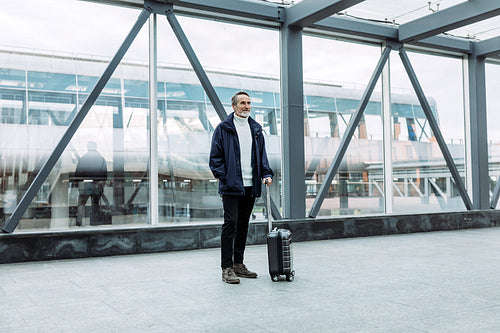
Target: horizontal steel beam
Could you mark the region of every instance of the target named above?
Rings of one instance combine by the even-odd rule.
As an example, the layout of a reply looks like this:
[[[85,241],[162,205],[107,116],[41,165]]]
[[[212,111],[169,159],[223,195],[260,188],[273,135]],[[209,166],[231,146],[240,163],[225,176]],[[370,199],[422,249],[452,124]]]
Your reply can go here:
[[[500,14],[500,2],[497,0],[470,0],[409,22],[401,25],[399,28],[399,41],[404,43],[422,39],[429,37],[489,18],[496,16]]]
[[[273,3],[243,0],[151,0],[148,2],[155,2],[159,4],[173,4],[175,13],[183,13],[184,10],[194,13],[197,11],[207,12],[203,16],[213,13],[213,18],[218,18],[221,14],[233,16],[236,22],[244,18],[248,18],[267,21],[283,22],[284,18],[283,7]],[[142,8],[145,2],[144,0],[79,0],[84,1],[108,4],[127,7]]]
[[[412,42],[405,44],[407,45],[420,46],[445,51],[449,51],[463,53],[472,53],[472,46],[473,42],[463,37],[447,36],[441,35],[443,36],[435,36]]]
[[[334,16],[318,21],[309,28],[304,29],[304,33],[317,33],[326,32],[336,34],[345,34],[354,37],[368,38],[380,41],[391,40],[398,40],[398,27],[388,23],[383,23],[373,22],[340,16]],[[408,44],[411,45],[427,47],[445,51],[460,52],[471,53],[471,42],[464,38],[449,36],[434,36],[432,37],[416,41]]]
[[[364,1],[365,0],[338,0],[334,1],[330,0],[303,0],[297,4],[286,9],[286,23],[290,26],[303,27],[308,26],[320,20],[328,17],[339,12]]]
[[[174,3],[174,13],[182,15],[187,15],[238,23],[245,23],[256,26],[273,27],[278,27],[290,13],[284,13],[294,7],[285,8],[275,3],[259,2],[244,0],[180,0]],[[329,35],[346,35],[346,38],[372,39],[378,42],[399,39],[398,26],[389,23],[384,23],[346,17],[338,15],[333,15],[304,27],[304,33],[318,35],[324,34]],[[463,53],[472,53],[471,41],[464,38],[442,35],[418,40],[407,44],[411,45],[420,46],[439,50]],[[79,0],[84,1],[111,4],[119,6],[141,8],[144,4],[145,0]],[[150,0],[164,5],[167,1]]]
[[[391,39],[397,40],[398,36],[398,27],[391,24],[387,24],[379,23],[336,15],[336,16],[326,18],[311,25],[311,28],[328,32],[351,34],[355,36],[372,38],[380,40]]]
[[[500,36],[492,38],[479,42],[475,42],[474,45],[474,55],[477,56],[482,56],[484,57],[496,55],[494,56],[500,56]]]

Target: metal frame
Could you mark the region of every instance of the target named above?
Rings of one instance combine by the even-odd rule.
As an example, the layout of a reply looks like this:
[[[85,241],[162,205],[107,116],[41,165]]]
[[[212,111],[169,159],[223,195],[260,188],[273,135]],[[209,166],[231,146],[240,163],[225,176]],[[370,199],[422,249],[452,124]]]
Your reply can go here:
[[[79,111],[71,123],[53,151],[16,207],[13,213],[1,231],[9,233],[13,232],[27,209],[43,183],[59,159],[66,147],[69,143],[100,94],[103,89],[128,49],[152,12],[145,7],[141,12],[136,22],[122,44],[102,75],[99,79]]]
[[[227,117],[227,114],[208,77],[189,42],[176,17],[173,12],[172,6],[166,5],[164,6],[168,8],[166,12],[166,17],[173,31],[185,53],[203,88],[204,89],[221,121]]]
[[[498,0],[475,0],[464,2],[448,8],[420,18],[404,24],[399,27],[399,41],[405,43],[426,38],[470,24],[475,22],[493,17],[500,14],[500,6]]]
[[[348,125],[336,154],[321,186],[317,196],[310,210],[309,217],[314,218],[316,217],[327,193],[333,179],[336,174],[357,126],[360,120],[375,86],[389,56],[390,51],[395,48],[399,49],[399,54],[406,71],[424,112],[449,169],[461,196],[466,208],[469,210],[473,209],[472,202],[469,197],[457,168],[451,155],[427,100],[409,60],[402,44],[388,42],[367,86],[356,111],[351,118]],[[389,183],[385,187],[385,191],[392,190]],[[387,141],[386,136],[383,140]],[[387,175],[383,178],[387,179]]]
[[[455,182],[466,207],[470,211],[472,208],[472,203],[468,195],[463,182],[447,146],[438,124],[434,116],[427,100],[409,60],[405,50],[401,48],[399,54],[417,96],[431,128],[435,136],[444,158]]]
[[[468,67],[469,123],[467,136],[471,141],[468,165],[473,171],[471,176],[474,206],[470,200],[451,156],[405,52],[400,44],[400,56],[424,110],[467,209],[485,208],[487,187],[485,180],[487,176],[487,145],[485,132],[486,118],[484,72],[484,58],[500,59],[500,36],[479,42],[439,34],[455,28],[483,20],[500,14],[500,5],[497,0],[474,0],[456,5],[397,27],[365,20],[346,18],[335,14],[364,0],[304,0],[293,6],[286,6],[262,1],[236,0],[82,0],[139,8],[143,8],[139,18],[54,150],[26,192],[3,229],[4,232],[12,232],[87,114],[141,28],[152,12],[166,16],[217,113],[222,120],[226,113],[195,54],[175,17],[174,13],[264,27],[280,28],[281,86],[282,105],[283,205],[285,218],[302,218],[305,214],[305,178],[303,131],[303,120],[302,33],[309,33],[320,36],[347,36],[352,39],[368,39],[377,43],[389,42],[380,60],[385,63],[384,57],[390,53],[392,41],[405,44],[405,48],[414,47],[424,47],[439,51],[468,54]],[[344,136],[340,150],[328,173],[328,178],[333,178],[335,166],[344,154],[356,126],[352,126],[359,120],[372,88],[371,80],[356,113],[350,122],[348,134]],[[313,206],[311,217],[315,216],[326,191],[326,180]],[[490,206],[499,198],[500,186],[492,194]],[[379,76],[383,66],[377,66],[373,79]],[[155,193],[149,192],[154,202]],[[150,163],[154,163],[154,151]],[[150,55],[151,63],[155,56]],[[155,75],[152,68],[151,77]]]
[[[470,187],[472,191],[473,205],[473,209],[487,209],[490,207],[489,188],[488,153],[487,126],[486,93],[485,64],[484,58],[471,54],[466,61],[467,65],[468,80],[463,82],[467,82],[468,90],[466,94],[469,100],[468,108],[469,114],[468,114],[469,128],[467,132],[467,140],[470,151],[467,155],[470,159],[470,162],[473,167],[470,170]]]
[[[155,225],[159,223],[159,218],[158,205],[159,201],[158,186],[155,184],[158,184],[158,142],[157,138],[158,118],[158,101],[157,68],[157,14],[153,13],[150,17],[149,32],[149,115],[149,134],[148,138],[149,144],[149,185],[149,216],[148,223],[151,225]]]
[[[474,43],[474,55],[477,57],[484,57],[496,55],[500,55],[500,36],[492,38],[480,42]]]
[[[286,16],[286,24],[290,26],[298,27],[302,28],[339,12],[364,1],[365,0],[337,0],[333,1],[329,0],[305,0],[287,9]]]
[[[335,14],[335,6],[345,9],[362,1],[337,0],[330,4],[324,0],[304,0],[292,6],[281,5],[264,1],[242,0],[152,0],[151,2],[173,5],[175,13],[223,21],[247,24],[263,27],[273,27],[278,28],[290,14],[293,21],[302,20],[298,24],[304,28],[304,32],[316,31],[320,34],[327,33],[344,34],[352,38],[359,37],[368,38],[382,42],[390,39],[404,42],[398,36],[400,27],[379,22],[344,17],[337,15],[320,19],[325,16],[320,12],[326,9],[330,15]],[[405,44],[428,47],[437,50],[443,50],[469,53],[476,42],[463,38],[437,34],[449,29],[477,22],[500,14],[497,10],[500,6],[496,0],[475,0],[450,7],[437,13],[443,19],[433,22],[434,31],[426,33],[426,37],[420,35],[412,37],[411,41],[404,40]],[[144,6],[145,0],[79,0],[90,2],[105,3],[127,7],[140,8]],[[423,25],[422,21],[417,20],[406,23],[402,30],[416,31],[411,27]],[[308,17],[304,17],[305,14],[298,13],[297,9],[302,7],[308,10]],[[500,54],[494,54],[490,56],[500,59]],[[457,25],[453,23],[454,18],[459,24]],[[294,19],[295,14],[298,18]]]
[[[306,189],[305,180],[304,128],[304,104],[302,62],[302,29],[284,25],[280,30],[280,68],[281,78],[280,82],[281,96],[281,121],[282,169],[283,217],[291,219],[304,218],[306,209],[305,200]]]
[[[332,181],[338,170],[347,149],[366,107],[377,82],[387,61],[393,46],[392,44],[387,44],[377,64],[375,69],[363,94],[360,102],[355,112],[350,119],[349,124],[344,133],[344,135],[332,163],[327,172],[327,173],[309,213],[309,217],[315,218],[317,215],[327,193]]]
[[[164,5],[164,12],[169,23],[173,31],[185,53],[202,86],[221,121],[226,120],[227,114],[215,90],[194,51],[175,15],[173,11],[172,6]],[[281,219],[281,216],[277,207],[272,198],[271,199],[271,211],[274,219]]]
[[[494,189],[493,193],[491,196],[490,208],[493,209],[495,209],[498,203],[498,202],[500,195],[500,176],[498,179],[497,177],[497,182]]]
[[[392,131],[393,133],[392,126],[391,94],[390,87],[390,57],[389,57],[381,73],[382,85],[382,111],[383,141],[383,156],[384,160],[383,164],[384,182],[384,212],[389,214],[393,212],[393,175],[392,150],[392,138],[393,140]]]

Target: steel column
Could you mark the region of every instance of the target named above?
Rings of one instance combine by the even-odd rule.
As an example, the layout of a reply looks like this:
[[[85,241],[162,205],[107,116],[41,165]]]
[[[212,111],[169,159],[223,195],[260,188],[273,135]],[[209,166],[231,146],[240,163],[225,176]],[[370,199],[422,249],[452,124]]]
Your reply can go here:
[[[109,64],[82,106],[80,110],[71,123],[55,148],[39,172],[23,197],[16,207],[13,213],[2,230],[3,232],[10,233],[14,231],[22,217],[45,180],[59,159],[68,144],[76,132],[108,81],[144,24],[150,15],[150,11],[143,9],[134,25],[115,55]]]
[[[471,168],[469,175],[469,187],[472,191],[472,195],[473,209],[488,209],[490,206],[489,189],[488,156],[487,123],[486,96],[485,67],[485,59],[472,54],[468,56],[467,65],[467,80],[466,85],[469,89],[465,92],[469,97],[469,113],[466,137],[468,143],[466,147],[471,150],[466,155],[470,159],[466,165]]]
[[[462,180],[450,152],[449,151],[443,136],[439,128],[439,126],[433,114],[429,104],[415,74],[405,50],[400,49],[399,54],[413,87],[432,130],[436,137],[437,142],[440,148],[449,169],[465,205],[468,210],[472,210],[472,203],[467,193]]]
[[[317,215],[327,193],[331,183],[338,170],[349,144],[360,121],[372,93],[386,63],[392,49],[392,46],[388,44],[383,51],[378,63],[374,71],[366,88],[356,111],[351,117],[339,147],[331,165],[319,190],[308,217],[315,218]]]
[[[125,94],[124,79],[120,78],[120,91],[121,98],[116,110],[112,114],[112,120],[113,128],[112,132],[113,160],[113,205],[119,211],[123,209],[125,202],[125,157],[123,153],[125,151],[124,132],[125,131],[124,124]]]
[[[388,58],[386,65],[385,65],[381,74],[382,84],[382,107],[383,149],[383,160],[384,196],[384,213],[388,214],[393,212],[393,174],[392,147],[392,121],[390,73],[390,58]]]
[[[158,123],[158,100],[157,67],[157,15],[153,13],[150,17],[149,26],[149,135],[148,137],[149,145],[149,215],[148,224],[155,225],[159,223],[158,200],[158,138],[157,133]]]
[[[302,29],[283,25],[280,30],[280,85],[281,95],[282,159],[282,184],[283,212],[284,218],[297,219],[305,217],[305,194],[306,190],[305,181],[304,125],[303,67],[302,56]]]

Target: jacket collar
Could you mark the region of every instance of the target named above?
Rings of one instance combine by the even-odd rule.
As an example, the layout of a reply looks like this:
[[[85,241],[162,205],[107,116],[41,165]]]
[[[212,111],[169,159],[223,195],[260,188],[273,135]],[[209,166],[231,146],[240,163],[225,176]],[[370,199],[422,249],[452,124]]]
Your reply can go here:
[[[234,116],[234,112],[233,112],[220,124],[224,130],[231,132],[236,133],[236,128],[234,125],[233,119],[235,115]],[[257,131],[261,129],[261,125],[251,117],[249,116],[248,120],[252,133],[257,133]]]

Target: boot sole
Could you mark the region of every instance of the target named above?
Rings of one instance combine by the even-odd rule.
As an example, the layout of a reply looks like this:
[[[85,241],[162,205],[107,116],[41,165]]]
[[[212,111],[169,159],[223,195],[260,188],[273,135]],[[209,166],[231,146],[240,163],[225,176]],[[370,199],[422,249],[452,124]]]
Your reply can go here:
[[[237,273],[235,274],[239,277],[246,278],[257,278],[257,275],[249,275],[237,274]]]

